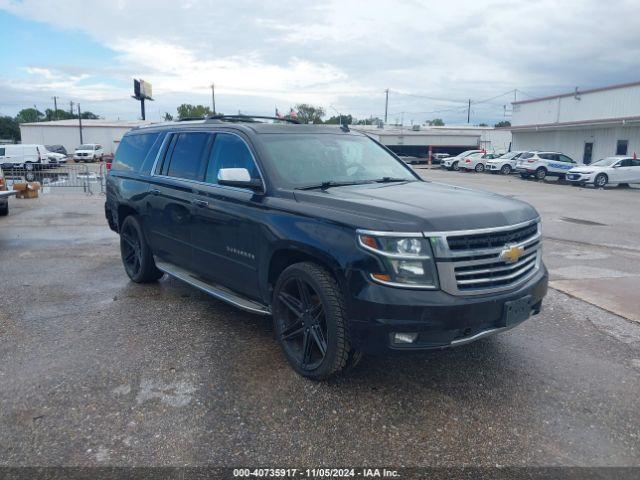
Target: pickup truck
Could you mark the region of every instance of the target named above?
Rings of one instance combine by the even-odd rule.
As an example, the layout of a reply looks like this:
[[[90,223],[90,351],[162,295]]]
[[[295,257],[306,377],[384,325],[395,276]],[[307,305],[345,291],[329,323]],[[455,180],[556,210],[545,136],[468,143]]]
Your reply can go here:
[[[294,124],[242,116],[214,116],[207,119],[138,127],[123,137],[108,176],[105,213],[110,228],[119,234],[124,270],[133,282],[155,282],[166,273],[241,309],[273,318],[276,339],[295,372],[312,379],[326,379],[356,364],[364,354],[439,349],[462,345],[510,329],[540,311],[547,288],[548,275],[541,256],[541,220],[535,209],[527,203],[494,194],[425,181],[386,147],[364,134],[341,127]]]

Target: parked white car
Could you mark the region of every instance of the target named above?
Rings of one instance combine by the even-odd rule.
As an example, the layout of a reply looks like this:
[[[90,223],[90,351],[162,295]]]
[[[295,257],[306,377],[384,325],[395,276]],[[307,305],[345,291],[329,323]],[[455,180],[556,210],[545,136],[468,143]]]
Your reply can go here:
[[[640,183],[640,161],[631,157],[625,156],[614,156],[601,159],[589,165],[573,168],[566,174],[566,179],[575,185],[579,185],[592,184],[597,187],[603,187],[609,184],[621,184]]]
[[[524,151],[511,151],[513,152],[508,152],[494,159],[491,159],[487,161],[485,166],[487,171],[491,173],[500,173],[506,175],[508,175],[515,171],[518,159],[526,152]]]
[[[104,152],[102,145],[98,144],[83,144],[76,148],[74,152],[73,159],[77,162],[91,162],[103,160]]]
[[[469,171],[475,171],[479,173],[484,172],[486,167],[486,162],[498,156],[497,154],[491,153],[481,152],[477,152],[479,153],[474,153],[464,158],[464,161],[460,164],[460,168]]]
[[[46,149],[44,145],[28,144],[9,144],[5,145],[0,145],[0,166],[7,168],[23,168],[30,171],[41,167],[50,163],[49,153]]]
[[[530,151],[522,155],[518,161],[516,171],[525,179],[533,176],[540,181],[547,176],[555,176],[561,178],[565,178],[567,172],[576,166],[576,162],[568,156],[558,152],[544,151]]]
[[[61,164],[66,163],[67,159],[67,156],[63,154],[54,152],[47,151],[46,156],[50,159],[50,163],[57,164]]]
[[[441,163],[441,167],[449,170],[453,170],[458,171],[464,158],[472,154],[477,153],[482,153],[482,150],[468,150],[463,152],[456,156],[444,159]]]

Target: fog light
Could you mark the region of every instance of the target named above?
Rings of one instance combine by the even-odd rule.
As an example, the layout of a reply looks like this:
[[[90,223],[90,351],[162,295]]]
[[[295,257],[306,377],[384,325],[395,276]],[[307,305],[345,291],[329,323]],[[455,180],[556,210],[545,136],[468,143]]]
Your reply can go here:
[[[418,333],[395,333],[393,337],[394,341],[394,343],[414,343],[418,337]]]

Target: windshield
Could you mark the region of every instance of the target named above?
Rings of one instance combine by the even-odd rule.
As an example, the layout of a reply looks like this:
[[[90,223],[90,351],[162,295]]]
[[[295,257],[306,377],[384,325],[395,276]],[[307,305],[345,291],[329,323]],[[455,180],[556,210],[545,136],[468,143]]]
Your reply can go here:
[[[372,140],[363,136],[332,134],[265,134],[260,136],[271,164],[274,168],[277,175],[285,186],[295,188],[312,186],[326,182],[351,183],[358,183],[386,179],[395,179],[405,181],[414,181],[418,180],[411,170]]]
[[[591,166],[600,166],[604,167],[611,166],[620,160],[622,160],[620,158],[612,157],[607,157],[609,158],[604,158],[592,163]]]
[[[80,145],[80,146],[75,149],[77,150],[92,150],[94,149],[94,145]]]

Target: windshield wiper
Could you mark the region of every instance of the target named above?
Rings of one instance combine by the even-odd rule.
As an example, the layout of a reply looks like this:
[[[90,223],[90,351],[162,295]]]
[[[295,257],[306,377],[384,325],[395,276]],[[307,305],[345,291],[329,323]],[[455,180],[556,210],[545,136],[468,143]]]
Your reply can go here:
[[[357,185],[370,183],[372,182],[368,180],[362,181],[326,181],[319,184],[309,185],[300,187],[296,187],[296,190],[305,190],[320,189],[325,190],[332,187],[348,186],[353,185]]]
[[[374,180],[377,183],[383,183],[402,182],[409,182],[414,180],[404,178],[384,177],[382,177],[382,178]]]

